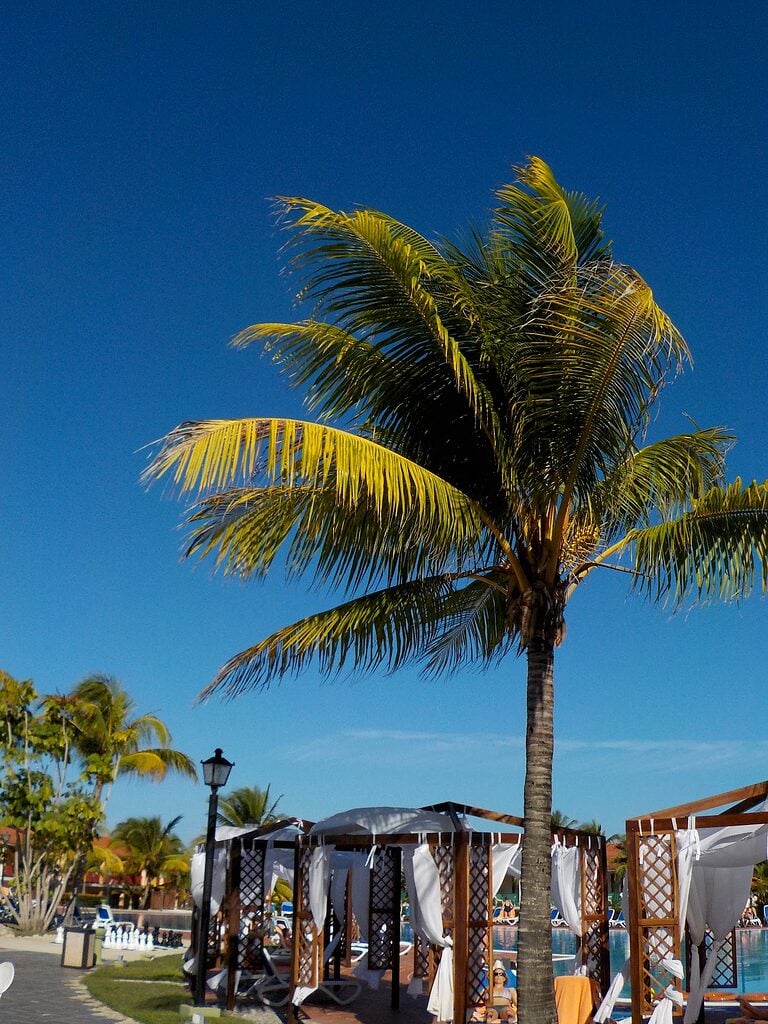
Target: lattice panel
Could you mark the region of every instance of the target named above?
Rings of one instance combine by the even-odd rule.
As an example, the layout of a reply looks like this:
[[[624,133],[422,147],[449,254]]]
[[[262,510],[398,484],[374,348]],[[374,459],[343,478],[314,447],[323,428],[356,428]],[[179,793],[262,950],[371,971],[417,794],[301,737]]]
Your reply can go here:
[[[441,903],[443,919],[448,927],[452,927],[453,921],[453,910],[455,863],[453,847],[448,845],[437,845],[432,848],[433,856],[438,869],[440,883]]]
[[[674,928],[670,927],[656,926],[642,929],[644,955],[642,966],[642,992],[644,1004],[648,1008],[662,996],[666,987],[670,985],[680,990],[680,981],[671,974],[659,966],[659,960],[666,958],[675,958],[675,945]]]
[[[735,931],[732,931],[729,937],[719,949],[713,975],[709,987],[713,989],[729,989],[738,987],[738,979]],[[713,938],[711,933],[707,932],[705,936],[705,943],[708,954],[713,945]]]
[[[468,1006],[475,1006],[485,1001],[487,994],[487,976],[484,970],[484,965],[491,962],[491,952],[489,948],[489,929],[491,873],[489,860],[490,852],[489,847],[469,846],[468,940],[468,956],[467,963],[466,996]]]
[[[673,918],[674,913],[673,858],[671,836],[670,834],[641,837],[639,855],[642,878],[642,899],[641,914],[643,918]]]
[[[581,852],[582,892],[582,914],[585,925],[585,930],[582,940],[582,962],[586,964],[588,975],[595,980],[601,993],[606,991],[609,981],[610,967],[607,953],[608,937],[606,918],[606,896],[602,868],[602,856],[600,848],[584,847]]]
[[[414,950],[414,977],[425,979],[431,981],[431,959],[429,946],[416,936]]]
[[[397,850],[386,848],[376,852],[371,869],[370,891],[368,967],[373,970],[386,970],[392,967],[395,945],[397,940],[399,956],[399,923],[394,920],[393,909],[399,902],[400,878],[400,859]]]
[[[659,961],[665,958],[675,958],[678,954],[676,940],[674,858],[675,852],[671,833],[660,833],[639,838],[639,860],[641,880],[641,903],[640,907],[642,960],[641,983],[641,995],[644,1013],[662,996],[666,987],[670,985],[679,991],[681,987],[680,981],[658,965]],[[653,920],[659,923],[644,925],[646,920]]]
[[[315,951],[314,929],[311,925],[311,914],[309,900],[309,873],[312,851],[308,845],[300,848],[297,902],[294,907],[294,930],[298,930],[297,984],[313,986],[317,984],[317,959]]]
[[[432,851],[439,873],[441,899],[441,908],[444,925],[452,934],[454,925],[453,915],[454,911],[455,863],[454,851],[452,846],[440,844],[432,847]],[[442,947],[432,947],[434,971],[441,960]]]
[[[242,850],[240,858],[240,879],[239,884],[240,914],[238,957],[238,967],[246,971],[255,971],[261,969],[263,962],[262,952],[265,927],[264,914],[264,847],[256,847],[251,850]]]

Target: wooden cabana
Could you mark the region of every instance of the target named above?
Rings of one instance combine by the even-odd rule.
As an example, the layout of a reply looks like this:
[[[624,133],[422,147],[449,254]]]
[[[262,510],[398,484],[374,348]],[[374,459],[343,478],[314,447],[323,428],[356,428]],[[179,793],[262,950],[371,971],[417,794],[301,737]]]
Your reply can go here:
[[[328,937],[328,916],[323,930],[316,925],[317,893],[312,891],[311,873],[318,870],[319,851],[326,850],[363,857],[370,871],[368,915],[368,966],[371,971],[392,971],[391,1005],[399,1006],[401,876],[405,858],[413,857],[415,848],[427,848],[438,872],[442,945],[415,936],[410,991],[434,992],[433,986],[443,957],[450,947],[453,966],[453,1021],[464,1022],[471,1008],[486,1001],[488,990],[487,966],[500,954],[493,947],[493,853],[525,839],[521,832],[481,830],[470,827],[467,817],[479,819],[489,826],[509,826],[522,830],[523,818],[449,802],[413,809],[412,827],[383,831],[365,824],[365,811],[397,811],[401,809],[360,809],[319,824],[296,839],[293,946],[291,992],[315,988],[323,970],[323,949]],[[607,877],[605,838],[564,828],[553,834],[553,839],[564,848],[578,850],[582,934],[579,947],[579,959],[604,994],[609,982]],[[343,910],[333,916],[332,928],[342,929],[339,956],[348,950],[352,918],[348,894]],[[297,1019],[292,997],[290,1024]],[[409,890],[412,908],[415,894]]]
[[[751,873],[750,865],[768,857],[768,780],[626,820],[628,915],[633,1023],[638,1024],[666,998],[676,1016],[682,1013],[683,981],[692,998],[699,989],[733,988],[738,984],[733,927],[744,904],[738,907],[742,887],[747,898]],[[699,898],[690,904],[696,881],[694,872],[707,868],[740,873],[732,901],[737,910],[733,923],[719,911],[720,933],[706,934],[713,927]],[[681,966],[682,928],[687,928],[687,963]],[[707,967],[708,949],[714,945],[715,951]],[[691,1008],[698,1016],[698,1005]],[[732,907],[726,911],[733,918]]]
[[[266,869],[276,862],[291,867],[287,874],[292,887],[295,859],[296,837],[308,830],[313,823],[299,818],[289,818],[256,828],[232,829],[218,828],[214,856],[218,858],[223,892],[217,912],[211,915],[206,951],[207,972],[222,971],[222,985],[228,1010],[234,1008],[236,997],[236,980],[241,972],[250,974],[261,970],[263,941],[272,909],[269,901],[271,886]],[[197,907],[193,912],[190,956],[197,957],[198,924]]]

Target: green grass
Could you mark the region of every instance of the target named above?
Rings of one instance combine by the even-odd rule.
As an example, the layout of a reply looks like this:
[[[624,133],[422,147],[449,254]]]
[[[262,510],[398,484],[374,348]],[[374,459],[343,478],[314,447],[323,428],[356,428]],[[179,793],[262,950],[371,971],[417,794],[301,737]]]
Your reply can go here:
[[[84,981],[91,995],[96,999],[115,1010],[144,1024],[179,1024],[178,1008],[181,1003],[190,1001],[188,990],[182,986],[181,955],[159,957],[151,960],[130,962],[121,967],[110,965],[100,967],[85,976]]]

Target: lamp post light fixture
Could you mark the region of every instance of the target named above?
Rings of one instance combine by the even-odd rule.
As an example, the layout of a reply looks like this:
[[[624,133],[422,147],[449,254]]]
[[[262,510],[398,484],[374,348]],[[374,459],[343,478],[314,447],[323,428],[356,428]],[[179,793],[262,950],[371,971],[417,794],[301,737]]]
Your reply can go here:
[[[195,1005],[201,1006],[205,1004],[208,952],[208,943],[210,927],[210,910],[215,844],[215,837],[218,797],[218,790],[227,783],[233,764],[223,757],[221,748],[216,748],[213,756],[201,762],[204,782],[210,789],[205,847],[205,861],[202,903],[200,907],[195,994]]]

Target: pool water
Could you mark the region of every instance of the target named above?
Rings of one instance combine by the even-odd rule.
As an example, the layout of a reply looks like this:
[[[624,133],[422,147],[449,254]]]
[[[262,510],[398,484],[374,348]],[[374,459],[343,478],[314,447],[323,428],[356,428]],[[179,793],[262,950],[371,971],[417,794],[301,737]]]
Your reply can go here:
[[[737,987],[731,990],[738,994],[768,991],[768,928],[736,929]],[[609,945],[611,977],[622,967],[629,954],[629,937],[627,931],[616,929],[609,932]],[[560,928],[552,931],[552,955],[574,957],[576,950],[576,939],[568,930]],[[517,947],[517,929],[498,925],[494,930],[494,947],[499,950],[511,950]],[[568,974],[573,971],[573,959],[554,959],[553,963],[554,975]],[[628,981],[622,993],[622,998],[629,998],[630,990]],[[402,937],[410,939],[410,929],[406,924],[403,929],[409,933]],[[514,976],[510,976],[510,984],[515,985]]]

